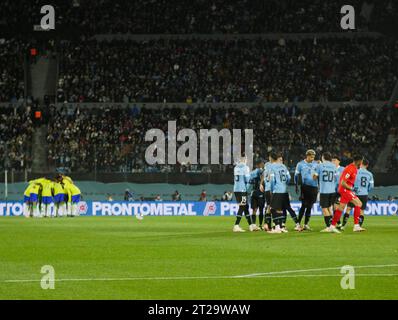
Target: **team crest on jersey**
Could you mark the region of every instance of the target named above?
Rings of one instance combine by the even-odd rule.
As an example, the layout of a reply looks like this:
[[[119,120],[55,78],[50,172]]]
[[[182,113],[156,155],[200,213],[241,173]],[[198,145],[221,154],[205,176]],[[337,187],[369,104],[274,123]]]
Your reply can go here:
[[[205,207],[203,213],[204,216],[213,215],[216,213],[216,203],[214,202],[207,202]]]
[[[80,201],[78,204],[78,211],[79,215],[85,215],[88,211],[88,207],[87,202],[83,201]]]

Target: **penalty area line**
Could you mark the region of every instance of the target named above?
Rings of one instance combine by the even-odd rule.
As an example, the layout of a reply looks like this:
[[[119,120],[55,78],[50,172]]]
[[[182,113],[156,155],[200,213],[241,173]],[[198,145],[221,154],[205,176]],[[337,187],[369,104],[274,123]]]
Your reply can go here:
[[[298,273],[322,271],[338,270],[342,267],[335,267],[331,268],[322,268],[310,269],[290,270],[262,273],[248,274],[244,275],[216,276],[182,276],[160,277],[132,277],[110,278],[65,278],[55,279],[55,282],[80,282],[101,281],[105,282],[118,281],[140,281],[144,280],[153,281],[158,281],[162,280],[166,281],[181,280],[213,280],[255,278],[283,278],[328,277],[341,277],[341,274],[291,274],[294,273]],[[372,273],[366,274],[355,274],[355,276],[368,277],[394,277],[398,276],[398,273]],[[40,282],[40,279],[13,279],[9,280],[1,280],[0,283],[23,283]],[[352,266],[357,269],[374,268],[379,268],[398,267],[398,264],[391,264],[389,265],[380,265]]]

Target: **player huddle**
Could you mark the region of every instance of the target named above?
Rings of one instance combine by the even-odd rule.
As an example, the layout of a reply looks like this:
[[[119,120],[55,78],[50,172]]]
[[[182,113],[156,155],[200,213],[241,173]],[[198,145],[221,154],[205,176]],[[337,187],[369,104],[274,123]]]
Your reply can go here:
[[[290,204],[290,197],[287,189],[291,176],[287,168],[283,163],[283,158],[281,154],[274,152],[270,153],[268,162],[259,161],[252,173],[246,164],[246,160],[243,156],[234,169],[234,191],[239,207],[233,232],[244,232],[240,224],[243,213],[248,221],[250,231],[257,231],[262,229],[270,233],[288,233],[286,226],[287,214],[288,212],[295,224],[295,231],[311,230],[309,224],[311,216],[311,211],[319,195],[319,200],[325,223],[325,228],[320,232],[327,232],[340,233],[345,227],[353,207],[354,211],[354,232],[366,231],[362,226],[364,219],[364,215],[369,193],[374,186],[373,174],[367,170],[369,162],[361,156],[354,154],[352,163],[345,168],[340,166],[340,160],[338,156],[333,156],[328,152],[323,153],[320,161],[315,161],[315,151],[310,149],[306,153],[306,158],[297,164],[294,176],[294,180],[296,188],[296,193],[300,194],[301,207],[297,216]],[[259,227],[256,223],[257,210],[259,211]],[[342,214],[346,208],[342,224],[340,221]],[[251,216],[249,209],[249,198],[252,211]],[[304,225],[301,224],[304,217]]]
[[[53,179],[51,179],[44,177],[29,181],[29,184],[24,193],[24,206],[23,208],[25,217],[58,217],[67,216],[72,217],[78,215],[78,202],[80,201],[81,195],[80,189],[75,185],[70,177],[59,174]],[[50,211],[53,206],[53,212]]]

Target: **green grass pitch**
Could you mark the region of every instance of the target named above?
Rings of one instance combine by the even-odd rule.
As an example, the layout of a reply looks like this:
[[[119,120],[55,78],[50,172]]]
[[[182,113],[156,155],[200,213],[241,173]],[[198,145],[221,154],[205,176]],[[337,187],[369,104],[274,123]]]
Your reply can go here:
[[[352,232],[352,219],[345,234],[323,234],[318,231],[324,226],[322,217],[313,217],[312,226],[315,231],[298,233],[292,231],[288,234],[272,235],[261,232],[232,233],[233,217],[146,217],[142,222],[132,217],[89,217],[46,219],[28,219],[20,217],[1,217],[0,222],[0,299],[398,299],[398,217],[366,217],[365,224],[367,232],[356,234]],[[341,277],[340,268],[346,264],[356,267],[355,290],[343,290],[340,285]],[[55,270],[55,290],[43,290],[40,285],[42,265],[52,265]],[[242,226],[247,229],[247,223],[243,218]],[[291,219],[288,226],[293,228]]]

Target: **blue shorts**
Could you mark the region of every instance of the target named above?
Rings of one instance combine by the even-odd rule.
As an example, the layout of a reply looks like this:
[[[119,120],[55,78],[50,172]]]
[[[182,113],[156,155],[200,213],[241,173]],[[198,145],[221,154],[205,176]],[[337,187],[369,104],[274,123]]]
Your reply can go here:
[[[74,203],[78,203],[80,200],[80,193],[79,195],[75,195],[71,197],[71,202]]]
[[[31,200],[30,196],[28,196],[24,195],[24,199],[23,202],[26,203],[31,201],[30,198]]]
[[[54,197],[54,201],[55,203],[66,202],[66,195],[62,193],[58,194],[57,193]]]
[[[33,202],[38,202],[38,194],[32,193],[30,195],[30,201]]]
[[[50,196],[42,196],[42,203],[45,204],[51,204],[53,202],[53,198]]]

